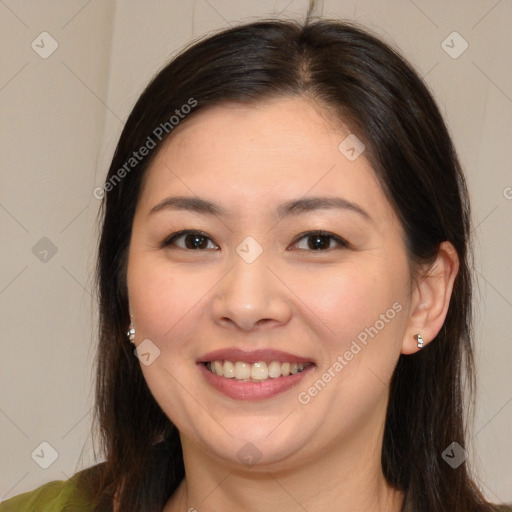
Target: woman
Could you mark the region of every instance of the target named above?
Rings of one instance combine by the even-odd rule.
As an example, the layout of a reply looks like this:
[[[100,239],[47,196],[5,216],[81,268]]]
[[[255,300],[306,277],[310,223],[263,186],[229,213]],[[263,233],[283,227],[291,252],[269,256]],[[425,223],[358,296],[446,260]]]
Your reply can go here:
[[[468,263],[469,209],[464,179],[445,124],[428,90],[408,64],[390,47],[365,31],[347,23],[321,21],[302,25],[274,20],[235,27],[198,42],[179,55],[156,76],[137,102],[121,135],[104,188],[103,221],[98,264],[101,325],[98,356],[97,415],[106,461],[64,482],[54,482],[0,505],[0,510],[80,510],[151,511],[268,510],[488,511],[501,509],[486,502],[470,476],[466,461],[462,395],[474,385],[470,321],[471,285]]]

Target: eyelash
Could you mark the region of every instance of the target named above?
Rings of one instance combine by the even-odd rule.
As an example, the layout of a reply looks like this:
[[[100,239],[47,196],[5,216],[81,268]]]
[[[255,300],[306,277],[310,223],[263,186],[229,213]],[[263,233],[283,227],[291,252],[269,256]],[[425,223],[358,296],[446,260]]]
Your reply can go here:
[[[338,236],[330,232],[320,230],[310,231],[299,234],[293,243],[294,245],[304,238],[316,236],[326,237],[336,242],[340,247],[337,248],[349,248],[350,246],[349,242]],[[209,236],[204,232],[192,230],[183,230],[172,234],[162,241],[160,245],[163,248],[170,246],[179,238],[189,235],[196,235],[209,240],[213,242]],[[328,252],[334,249],[330,248],[328,249],[298,249],[301,250],[311,252]],[[198,251],[200,252],[207,249],[191,249],[180,247],[177,248],[188,251]]]

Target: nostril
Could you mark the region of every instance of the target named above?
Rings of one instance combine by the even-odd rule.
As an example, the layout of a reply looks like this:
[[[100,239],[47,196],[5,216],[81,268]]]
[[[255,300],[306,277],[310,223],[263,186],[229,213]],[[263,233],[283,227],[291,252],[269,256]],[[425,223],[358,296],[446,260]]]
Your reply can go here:
[[[271,321],[271,319],[265,318],[266,319],[262,319],[256,322],[256,325],[259,325],[267,323]]]

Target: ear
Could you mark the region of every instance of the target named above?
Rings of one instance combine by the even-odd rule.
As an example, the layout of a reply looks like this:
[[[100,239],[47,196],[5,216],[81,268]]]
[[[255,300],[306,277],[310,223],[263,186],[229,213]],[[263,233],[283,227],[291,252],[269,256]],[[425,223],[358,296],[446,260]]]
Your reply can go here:
[[[406,354],[411,354],[420,350],[417,345],[416,335],[420,333],[424,340],[424,347],[435,338],[441,329],[446,317],[454,284],[459,268],[459,257],[453,245],[446,241],[440,244],[438,254],[434,262],[418,272],[412,291],[410,314],[403,341],[401,353]]]

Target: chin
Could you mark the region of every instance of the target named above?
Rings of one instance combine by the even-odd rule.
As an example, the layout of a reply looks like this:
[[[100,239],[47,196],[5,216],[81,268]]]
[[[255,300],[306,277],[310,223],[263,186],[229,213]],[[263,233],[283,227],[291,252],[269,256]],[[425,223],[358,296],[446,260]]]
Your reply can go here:
[[[255,428],[255,418],[239,422],[236,429],[230,429],[231,437],[223,430],[224,435],[215,439],[211,437],[212,430],[209,429],[207,435],[203,437],[200,444],[212,455],[230,466],[235,466],[239,469],[244,467],[253,471],[286,470],[297,465],[298,457],[301,457],[305,446],[307,446],[309,437],[306,433],[303,426],[296,425],[296,428],[283,428],[283,425],[276,427],[276,421],[268,422]],[[272,427],[268,426],[272,422]]]

